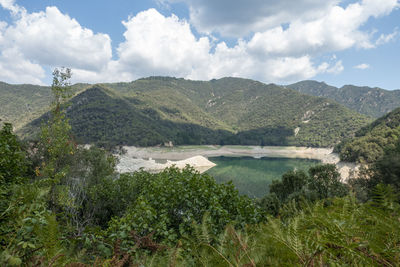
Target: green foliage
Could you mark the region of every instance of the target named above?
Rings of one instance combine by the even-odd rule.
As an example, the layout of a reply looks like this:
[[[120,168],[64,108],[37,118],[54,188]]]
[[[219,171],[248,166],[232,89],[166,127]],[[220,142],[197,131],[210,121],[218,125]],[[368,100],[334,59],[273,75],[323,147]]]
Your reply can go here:
[[[371,165],[369,169],[362,173],[361,176],[365,182],[361,186],[364,191],[369,193],[370,198],[374,194],[374,190],[377,190],[377,186],[382,186],[389,185],[392,190],[393,190],[398,202],[400,202],[400,142],[398,142],[395,148],[386,150],[383,156],[377,161]]]
[[[393,149],[387,149],[381,157],[376,161],[372,163],[366,168],[362,168],[358,175],[358,178],[349,179],[349,184],[359,200],[363,202],[373,199],[376,192],[381,190],[390,188],[393,192],[393,196],[400,202],[400,144],[399,140],[397,144]]]
[[[0,187],[16,182],[16,180],[20,179],[26,174],[27,168],[27,160],[24,151],[22,151],[21,145],[16,135],[13,134],[12,129],[12,125],[6,122],[0,132]]]
[[[326,164],[324,165],[320,165],[313,167],[309,168],[309,179],[307,185],[309,190],[315,192],[318,199],[323,199],[337,197],[342,197],[348,194],[348,187],[342,183],[340,175],[337,170],[336,165],[332,164]]]
[[[340,175],[337,171],[336,166],[332,164],[312,166],[308,171],[308,175],[303,171],[290,171],[284,174],[280,181],[274,181],[270,186],[270,194],[266,196],[261,200],[260,204],[263,209],[272,215],[278,214],[281,207],[286,204],[290,204],[294,201],[296,203],[307,201],[313,201],[337,197],[342,197],[347,195],[349,191],[348,187],[340,181]]]
[[[270,234],[272,238],[270,246],[276,246],[282,249],[281,254],[286,260],[285,266],[302,265],[341,265],[382,266],[382,265],[393,266],[398,263],[399,251],[396,247],[397,234],[400,230],[399,225],[393,222],[398,218],[398,214],[385,211],[366,204],[360,205],[350,198],[334,200],[328,207],[323,201],[304,210],[294,217],[287,223],[283,223],[277,219],[272,219],[269,227],[264,235],[267,239]]]
[[[7,206],[1,210],[0,221],[0,241],[2,253],[0,263],[8,265],[12,265],[17,262],[28,261],[35,255],[35,251],[39,250],[43,245],[42,241],[49,238],[48,233],[43,231],[47,224],[50,214],[46,207],[46,196],[47,192],[34,185],[19,185],[12,188],[7,200]]]
[[[41,132],[39,145],[39,149],[42,160],[41,166],[38,166],[35,173],[42,178],[45,182],[49,183],[50,188],[49,199],[51,208],[54,210],[60,205],[60,196],[63,192],[59,185],[60,185],[67,176],[72,159],[76,149],[75,145],[71,138],[71,128],[65,115],[65,111],[61,109],[61,104],[67,100],[70,90],[68,81],[71,76],[71,72],[69,69],[61,70],[56,69],[53,73],[53,83],[51,88],[53,93],[52,112],[51,116],[47,124],[42,124],[41,128]]]
[[[306,206],[303,210],[296,213],[287,221],[283,221],[278,218],[269,218],[268,222],[240,230],[229,225],[215,240],[210,239],[210,226],[206,216],[201,225],[197,225],[194,233],[183,248],[180,242],[174,247],[145,256],[140,254],[138,250],[132,249],[131,264],[150,266],[397,266],[399,262],[400,251],[398,247],[400,232],[398,206],[393,206],[392,210],[382,209],[374,204],[359,204],[351,197],[333,199],[329,205],[322,201]]]
[[[49,106],[52,100],[52,94],[50,86],[42,86],[27,84],[16,85],[0,82],[0,120],[12,123],[17,130],[34,119],[49,111]],[[77,93],[85,89],[89,85],[85,84],[76,84],[72,86],[73,93]]]
[[[78,147],[73,156],[73,160],[70,164],[70,169],[67,175],[59,186],[63,190],[62,201],[60,201],[60,207],[64,212],[68,219],[72,234],[79,236],[83,233],[86,227],[101,224],[102,221],[97,214],[109,211],[103,204],[105,202],[112,204],[117,204],[117,201],[112,203],[110,198],[106,196],[99,197],[95,192],[96,187],[104,183],[107,184],[113,181],[116,177],[115,169],[116,159],[111,155],[102,149],[93,146],[89,148]],[[100,202],[95,200],[101,199]]]
[[[105,176],[97,183],[89,188],[88,189],[88,205],[92,207],[94,224],[106,228],[108,223],[112,217],[122,217],[129,206],[133,204],[140,195],[144,187],[148,187],[154,176],[154,174],[142,171],[129,174],[121,174],[118,179],[110,179],[110,177]]]
[[[270,191],[271,193],[275,193],[281,202],[286,200],[292,194],[302,190],[304,186],[306,186],[308,178],[308,177],[304,171],[289,171],[283,175],[281,181],[277,180],[273,181],[273,182],[270,187]]]
[[[383,117],[378,119],[369,125],[359,130],[354,138],[345,141],[335,148],[335,151],[340,153],[341,160],[345,161],[367,163],[372,163],[380,159],[383,155],[385,150],[394,148],[399,139],[400,133],[400,108],[397,108]]]
[[[273,215],[271,216],[276,216],[279,214],[279,210],[281,205],[281,201],[278,197],[276,193],[272,192],[262,198],[259,203],[260,207],[268,214]]]
[[[204,215],[208,212],[212,228],[212,234],[220,233],[228,223],[232,223],[239,227],[243,227],[247,224],[257,223],[261,218],[261,214],[253,202],[245,196],[240,196],[232,184],[217,184],[213,178],[206,174],[201,174],[188,167],[181,171],[176,168],[169,168],[158,174],[153,175],[148,183],[143,183],[140,194],[122,218],[117,217],[112,220],[107,231],[112,238],[121,239],[129,243],[129,234],[133,231],[140,236],[145,236],[152,233],[155,240],[169,243],[174,242],[183,236],[189,236],[193,233],[195,224],[201,222]]]
[[[394,191],[392,186],[387,184],[377,184],[371,191],[371,202],[373,205],[385,210],[392,211],[393,211],[399,206],[398,202],[399,202],[398,196]]]

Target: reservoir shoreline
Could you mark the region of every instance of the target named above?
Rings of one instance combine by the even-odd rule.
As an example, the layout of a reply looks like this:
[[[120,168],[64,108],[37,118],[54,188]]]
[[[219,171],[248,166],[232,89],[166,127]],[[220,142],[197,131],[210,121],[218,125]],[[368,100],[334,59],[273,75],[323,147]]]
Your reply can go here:
[[[318,160],[325,164],[336,164],[341,177],[342,181],[346,182],[352,173],[356,173],[360,166],[352,163],[341,162],[338,154],[333,153],[333,148],[319,148],[305,147],[283,146],[240,146],[230,145],[226,146],[208,145],[196,145],[192,146],[160,147],[144,147],[124,146],[123,149],[126,153],[118,155],[119,161],[117,167],[117,171],[121,173],[132,172],[137,171],[141,169],[152,172],[158,172],[173,165],[182,168],[188,164],[192,166],[200,172],[204,172],[216,165],[207,158],[223,156],[232,157],[245,157],[245,156],[257,158],[265,157],[278,158],[297,158]]]
[[[332,152],[333,148],[317,148],[305,147],[283,146],[233,146],[227,146],[205,145],[203,146],[188,146],[166,147],[139,147],[127,146],[123,147],[126,152],[125,156],[139,158],[149,158],[161,160],[182,160],[197,156],[209,157],[228,156],[238,156],[236,157],[248,156],[256,158],[265,157],[299,158],[319,160],[324,163],[332,163],[334,164],[340,161],[338,155]]]

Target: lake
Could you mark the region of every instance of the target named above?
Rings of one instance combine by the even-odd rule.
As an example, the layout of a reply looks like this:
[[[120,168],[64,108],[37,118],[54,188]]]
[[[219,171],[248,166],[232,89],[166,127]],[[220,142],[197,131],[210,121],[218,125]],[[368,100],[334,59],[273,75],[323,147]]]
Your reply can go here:
[[[278,158],[264,157],[260,158],[246,157],[208,157],[209,160],[217,164],[218,165],[208,170],[207,173],[211,175],[220,183],[224,183],[231,180],[241,194],[245,194],[256,199],[262,197],[268,193],[269,186],[273,180],[281,179],[282,174],[290,170],[294,170],[294,169],[307,171],[309,167],[313,166],[321,162],[320,161],[311,159],[287,158]]]

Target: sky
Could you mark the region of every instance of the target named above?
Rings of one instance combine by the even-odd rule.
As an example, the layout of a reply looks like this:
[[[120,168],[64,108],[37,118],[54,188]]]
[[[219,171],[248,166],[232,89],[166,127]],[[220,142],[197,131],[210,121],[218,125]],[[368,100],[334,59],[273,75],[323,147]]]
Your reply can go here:
[[[195,80],[207,80],[230,76],[254,79],[267,83],[286,84],[309,79],[321,81],[339,87],[348,84],[383,88],[391,90],[400,88],[400,0],[199,0],[115,0],[111,1],[101,0],[0,0],[0,82],[50,85],[52,70],[57,67],[68,67],[72,69],[73,82],[85,82],[89,83],[130,81],[149,76],[171,76]]]

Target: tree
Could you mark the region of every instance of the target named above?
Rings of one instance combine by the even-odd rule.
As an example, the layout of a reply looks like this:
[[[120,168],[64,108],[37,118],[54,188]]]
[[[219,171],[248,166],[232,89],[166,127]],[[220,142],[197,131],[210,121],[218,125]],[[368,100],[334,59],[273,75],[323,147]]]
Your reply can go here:
[[[23,175],[24,176],[27,169],[27,162],[25,154],[22,150],[21,144],[16,136],[12,131],[12,125],[9,123],[5,123],[0,133],[0,185],[13,183],[20,179]]]
[[[37,166],[36,173],[50,185],[50,192],[49,197],[50,207],[54,210],[58,203],[59,187],[58,187],[63,179],[67,176],[72,158],[76,150],[76,146],[72,139],[71,128],[62,105],[68,98],[71,94],[71,90],[69,80],[71,77],[71,70],[62,68],[63,69],[55,69],[53,73],[53,82],[51,88],[53,96],[53,100],[51,106],[51,116],[47,124],[43,124],[41,128],[40,144],[39,146],[43,160],[41,166]]]
[[[247,224],[254,224],[259,222],[261,218],[261,213],[252,200],[245,196],[241,196],[232,184],[217,184],[214,178],[206,174],[201,174],[189,166],[184,169],[170,168],[158,174],[147,176],[147,182],[140,182],[140,190],[135,201],[131,204],[123,217],[116,217],[111,220],[108,230],[109,236],[115,239],[121,239],[125,248],[132,244],[132,238],[128,236],[134,231],[136,235],[141,236],[152,234],[156,240],[171,243],[176,242],[179,238],[192,235],[195,229],[195,225],[202,222],[204,216],[209,213],[209,220],[212,227],[212,234],[217,234],[222,232],[227,224],[232,224],[242,229]],[[132,178],[144,178],[140,175],[134,174]]]
[[[294,193],[302,190],[302,188],[306,186],[308,178],[307,174],[303,171],[302,170],[298,171],[290,171],[284,174],[283,175],[281,180],[280,181],[276,180],[271,183],[270,188],[270,193],[274,193],[278,199],[282,202],[284,202],[290,195]]]
[[[268,213],[272,215],[278,215],[281,206],[290,202],[299,203],[304,200],[314,202],[314,201],[329,198],[342,197],[348,194],[349,188],[340,181],[340,175],[337,171],[336,166],[332,164],[326,164],[324,165],[319,165],[309,168],[308,175],[303,171],[290,171],[284,174],[279,182],[278,180],[272,182],[270,186],[270,194],[265,196],[260,202],[261,207]]]
[[[371,191],[376,185],[381,184],[391,185],[396,193],[400,193],[400,141],[398,141],[394,149],[387,149],[385,153],[382,158],[377,161],[372,167],[370,173],[372,173],[370,180],[368,180],[368,186]]]
[[[323,165],[318,165],[309,169],[309,180],[307,186],[309,190],[315,192],[318,199],[322,199],[336,197],[341,197],[346,196],[349,190],[347,186],[340,181],[340,175],[337,170],[335,164],[327,164]]]
[[[99,196],[92,194],[100,184],[112,184],[115,179],[115,169],[116,159],[103,149],[93,146],[89,148],[78,147],[72,161],[70,170],[63,184],[65,185],[67,189],[69,205],[64,205],[63,208],[68,218],[70,223],[74,230],[75,235],[80,236],[88,225],[99,224],[99,213],[108,212],[109,207],[105,207],[98,202]],[[116,192],[116,202],[121,202],[122,195]],[[111,202],[110,198],[105,197],[101,199],[101,203],[106,202]],[[116,190],[113,188],[106,189],[110,191]],[[110,218],[109,219],[103,224],[106,224]],[[98,209],[106,209],[100,211]]]

